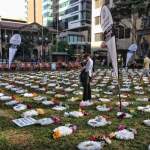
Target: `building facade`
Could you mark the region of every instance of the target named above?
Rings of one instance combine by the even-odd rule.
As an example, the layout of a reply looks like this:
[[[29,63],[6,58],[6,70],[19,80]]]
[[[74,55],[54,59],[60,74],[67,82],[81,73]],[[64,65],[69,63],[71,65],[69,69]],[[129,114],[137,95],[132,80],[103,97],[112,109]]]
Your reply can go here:
[[[75,49],[76,49],[76,52],[79,52],[79,49],[84,49],[85,47],[85,45],[89,45],[90,40],[91,36],[90,38],[91,28],[90,30],[91,24],[91,0],[43,0],[43,15],[44,25],[48,26],[52,26],[60,33],[59,38],[59,40],[63,40],[68,42],[69,45]]]
[[[59,26],[63,31],[62,35],[61,33],[60,35],[60,39],[65,39],[68,43],[75,51],[76,54],[78,54],[82,52],[82,51],[90,48],[90,44],[91,22],[91,0],[59,0]]]
[[[52,10],[53,1],[51,0],[43,0],[42,3],[42,10],[43,20],[43,24],[44,26],[48,26],[52,27],[53,25],[53,8]]]
[[[26,0],[27,12],[27,19],[28,23],[32,23],[35,22],[41,25],[42,25],[43,21],[42,18],[42,0]]]

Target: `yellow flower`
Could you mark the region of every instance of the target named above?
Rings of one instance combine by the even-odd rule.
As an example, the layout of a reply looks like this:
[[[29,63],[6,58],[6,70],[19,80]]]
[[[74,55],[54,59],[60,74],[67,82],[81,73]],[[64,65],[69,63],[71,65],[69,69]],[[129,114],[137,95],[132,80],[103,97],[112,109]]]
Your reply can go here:
[[[53,137],[55,140],[60,138],[61,136],[61,134],[59,130],[57,130],[53,133]]]
[[[45,114],[44,110],[40,108],[37,108],[36,111],[37,111],[39,115],[41,115]]]

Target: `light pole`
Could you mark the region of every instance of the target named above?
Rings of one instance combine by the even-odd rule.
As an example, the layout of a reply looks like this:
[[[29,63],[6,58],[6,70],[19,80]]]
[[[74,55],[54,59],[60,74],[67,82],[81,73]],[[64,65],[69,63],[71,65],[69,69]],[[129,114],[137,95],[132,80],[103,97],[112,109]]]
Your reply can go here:
[[[2,44],[1,31],[1,26],[0,28],[0,59],[2,59]]]
[[[8,35],[6,33],[4,37],[5,37],[5,46],[6,56],[6,60],[8,59],[7,55],[8,57],[7,52],[7,50],[6,52],[7,48],[7,41]]]

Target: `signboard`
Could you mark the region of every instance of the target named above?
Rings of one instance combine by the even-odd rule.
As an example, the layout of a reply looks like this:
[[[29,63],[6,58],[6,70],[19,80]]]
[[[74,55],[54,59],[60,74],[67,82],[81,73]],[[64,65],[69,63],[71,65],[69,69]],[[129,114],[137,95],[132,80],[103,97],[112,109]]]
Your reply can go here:
[[[14,123],[20,127],[23,127],[35,124],[36,122],[37,121],[33,118],[29,117],[25,118],[21,118],[12,120]]]

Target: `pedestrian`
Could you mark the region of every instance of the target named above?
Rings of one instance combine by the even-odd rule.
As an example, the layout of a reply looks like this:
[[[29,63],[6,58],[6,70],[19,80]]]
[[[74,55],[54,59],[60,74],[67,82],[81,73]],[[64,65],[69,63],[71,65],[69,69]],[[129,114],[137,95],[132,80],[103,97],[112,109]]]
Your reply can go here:
[[[148,77],[150,77],[149,74],[150,69],[149,71],[150,63],[150,53],[147,55],[145,55],[144,62],[144,70],[143,74],[147,76]]]
[[[146,55],[147,55],[149,47],[148,41],[144,38],[146,37],[143,37],[143,42],[141,44],[142,53],[143,57]]]
[[[90,84],[92,76],[93,68],[93,60],[91,59],[90,54],[85,54],[84,58],[86,61],[85,66],[83,62],[82,64],[82,67],[80,76],[80,80],[82,84],[83,88],[83,101],[91,101],[91,89]]]

